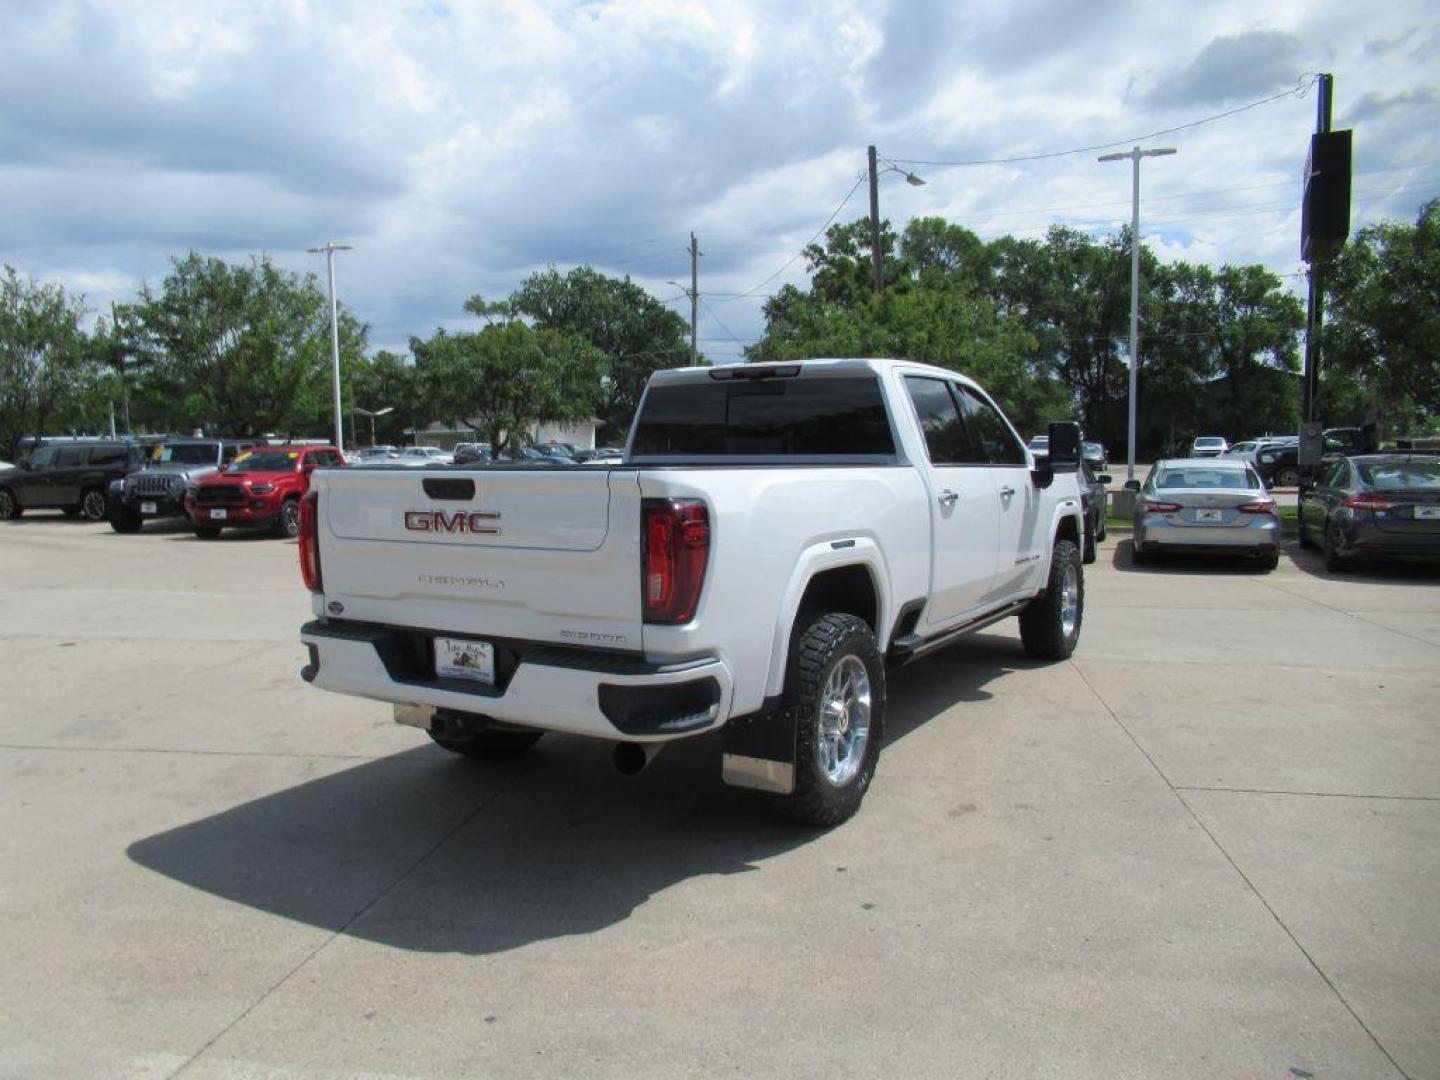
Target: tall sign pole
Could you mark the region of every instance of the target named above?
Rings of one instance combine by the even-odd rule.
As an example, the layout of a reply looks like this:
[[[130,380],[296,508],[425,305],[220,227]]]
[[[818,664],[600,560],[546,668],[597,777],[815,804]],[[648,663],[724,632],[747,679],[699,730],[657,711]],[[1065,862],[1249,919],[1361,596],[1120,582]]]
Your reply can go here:
[[[1131,280],[1131,301],[1129,355],[1130,365],[1129,376],[1127,454],[1127,484],[1135,479],[1138,396],[1138,371],[1139,365],[1138,336],[1140,240],[1139,198],[1140,162],[1143,157],[1174,155],[1177,151],[1172,148],[1142,149],[1136,145],[1131,152],[1109,154],[1099,157],[1100,163],[1128,159],[1132,162]]]
[[[1305,163],[1301,221],[1301,257],[1308,265],[1306,333],[1302,379],[1301,428],[1298,461],[1304,478],[1308,480],[1310,470],[1320,465],[1323,454],[1323,425],[1320,420],[1319,387],[1322,354],[1325,281],[1328,262],[1343,247],[1349,231],[1352,131],[1332,131],[1333,75],[1323,73],[1317,79],[1318,91],[1316,125]]]
[[[351,246],[328,241],[321,247],[306,249],[311,253],[325,253],[327,262],[327,275],[332,347],[333,405],[334,417],[335,448],[344,452],[339,353],[337,305],[334,278],[334,267],[333,256],[336,251],[352,250]]]

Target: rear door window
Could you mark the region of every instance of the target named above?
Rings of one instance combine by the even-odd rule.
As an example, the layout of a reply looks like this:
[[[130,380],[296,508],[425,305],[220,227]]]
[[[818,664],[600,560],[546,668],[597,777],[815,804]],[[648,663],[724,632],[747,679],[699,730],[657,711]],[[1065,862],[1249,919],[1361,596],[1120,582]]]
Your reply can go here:
[[[62,447],[58,451],[55,463],[57,467],[77,467],[84,464],[87,454],[86,447]]]
[[[126,465],[129,460],[129,447],[123,446],[104,446],[90,448],[89,464],[99,466],[109,466]]]

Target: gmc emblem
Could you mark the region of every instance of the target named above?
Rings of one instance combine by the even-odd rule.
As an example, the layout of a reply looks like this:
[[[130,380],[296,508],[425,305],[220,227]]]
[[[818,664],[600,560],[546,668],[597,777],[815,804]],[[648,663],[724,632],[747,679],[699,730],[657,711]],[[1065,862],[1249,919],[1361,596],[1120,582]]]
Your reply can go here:
[[[407,511],[404,515],[404,525],[407,530],[416,532],[485,535],[500,535],[501,528],[491,522],[498,522],[502,516],[496,512],[448,512],[441,510],[426,510],[422,511]]]

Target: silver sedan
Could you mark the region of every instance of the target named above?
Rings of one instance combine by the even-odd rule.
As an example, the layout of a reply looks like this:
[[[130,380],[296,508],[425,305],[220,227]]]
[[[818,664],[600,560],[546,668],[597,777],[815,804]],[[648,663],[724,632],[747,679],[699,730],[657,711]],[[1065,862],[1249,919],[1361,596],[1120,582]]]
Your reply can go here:
[[[1241,552],[1255,556],[1269,570],[1278,565],[1281,530],[1276,504],[1252,466],[1240,459],[1191,458],[1157,462],[1136,499],[1134,517],[1134,549],[1137,562],[1161,553],[1184,552]]]

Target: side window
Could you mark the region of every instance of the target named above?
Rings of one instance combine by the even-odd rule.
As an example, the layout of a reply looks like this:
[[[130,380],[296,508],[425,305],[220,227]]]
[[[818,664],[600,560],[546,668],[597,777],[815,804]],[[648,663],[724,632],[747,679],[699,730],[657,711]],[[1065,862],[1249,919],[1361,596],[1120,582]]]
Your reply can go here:
[[[1025,451],[995,407],[965,387],[958,387],[965,408],[967,424],[987,463],[999,465],[1024,465],[1026,461]]]
[[[128,456],[128,448],[124,446],[105,446],[92,448],[89,455],[89,463],[98,466],[113,466],[127,464]]]
[[[975,459],[969,436],[958,407],[947,384],[938,379],[907,375],[905,382],[926,441],[927,450],[931,463],[938,465],[972,463]]]
[[[84,465],[87,454],[86,447],[63,447],[59,449],[55,463],[57,467],[72,467]]]
[[[37,469],[49,468],[55,464],[56,449],[52,447],[44,447],[31,454],[29,460],[32,468]]]
[[[1324,486],[1339,488],[1345,487],[1348,479],[1348,465],[1346,461],[1342,460],[1335,463],[1324,482]]]

